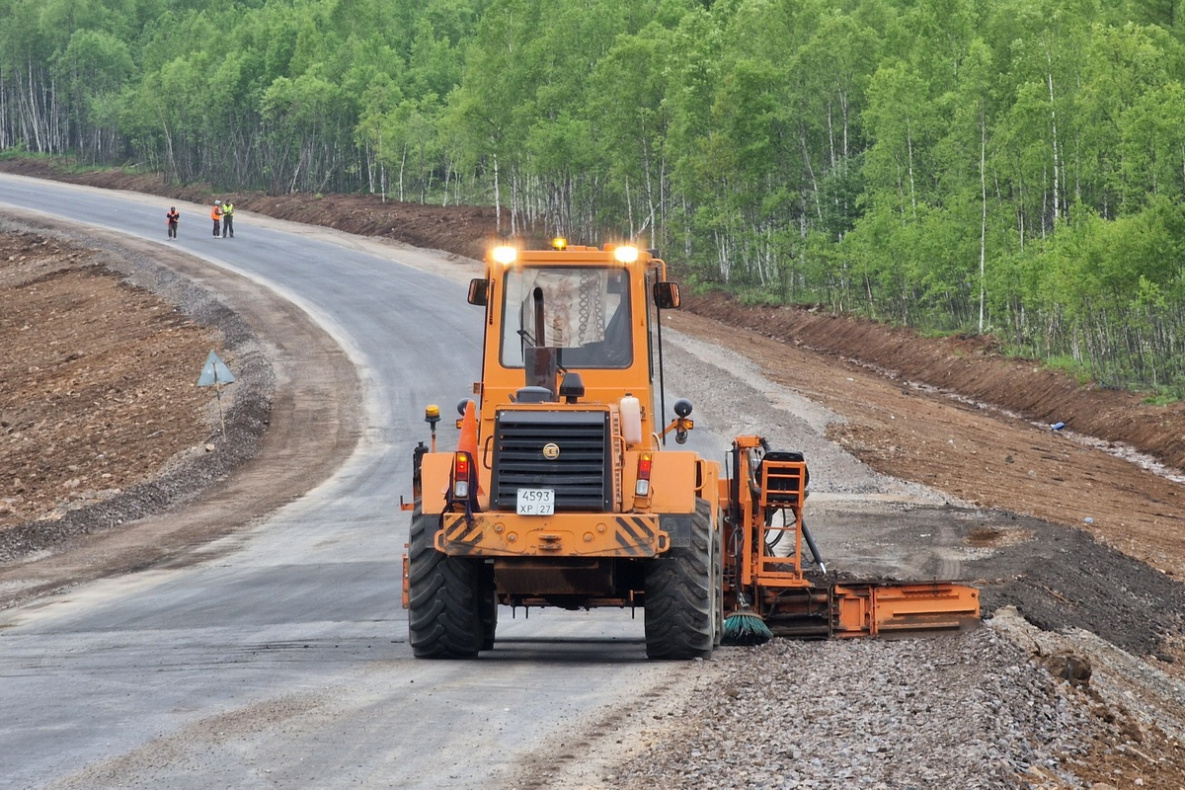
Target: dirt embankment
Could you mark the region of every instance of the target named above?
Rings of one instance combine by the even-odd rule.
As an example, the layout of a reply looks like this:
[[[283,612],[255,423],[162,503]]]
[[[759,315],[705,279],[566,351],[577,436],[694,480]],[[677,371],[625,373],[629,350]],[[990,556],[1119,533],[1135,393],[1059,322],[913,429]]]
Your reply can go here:
[[[171,562],[192,562],[202,555],[189,551],[257,519],[316,486],[352,452],[362,428],[357,374],[347,355],[300,309],[250,279],[211,268],[177,248],[94,229],[82,232],[28,215],[0,219],[0,346],[15,352],[0,361],[0,609],[84,581]],[[216,350],[238,378],[224,396],[197,384],[208,351]]]
[[[69,512],[105,500],[158,473],[171,458],[203,444],[210,430],[205,409],[209,394],[193,385],[199,371],[190,365],[222,341],[218,333],[163,303],[157,295],[129,284],[102,263],[103,253],[72,247],[50,237],[31,234],[0,234],[0,332],[5,352],[0,358],[0,436],[3,440],[0,498],[0,530],[36,518],[59,519]]]
[[[799,346],[803,349],[857,362],[902,382],[927,385],[1044,424],[1064,423],[1065,430],[1134,448],[1175,469],[1185,469],[1185,403],[1162,406],[1148,404],[1140,394],[1088,385],[1080,386],[1072,377],[1043,367],[1034,361],[1004,357],[990,337],[923,338],[908,330],[882,326],[860,319],[795,307],[743,306],[722,295],[689,298],[685,307],[697,314]]]

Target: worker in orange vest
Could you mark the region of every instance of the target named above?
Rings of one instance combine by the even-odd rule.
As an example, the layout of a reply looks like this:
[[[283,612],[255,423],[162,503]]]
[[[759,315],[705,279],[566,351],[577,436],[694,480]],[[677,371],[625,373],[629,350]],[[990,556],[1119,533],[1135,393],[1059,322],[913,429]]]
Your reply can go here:
[[[215,200],[211,213],[211,217],[213,221],[213,235],[216,239],[220,237],[220,229],[222,213],[221,202],[220,200]]]
[[[174,206],[170,208],[166,215],[167,223],[168,238],[173,239],[177,239],[177,234],[179,219],[179,213]]]

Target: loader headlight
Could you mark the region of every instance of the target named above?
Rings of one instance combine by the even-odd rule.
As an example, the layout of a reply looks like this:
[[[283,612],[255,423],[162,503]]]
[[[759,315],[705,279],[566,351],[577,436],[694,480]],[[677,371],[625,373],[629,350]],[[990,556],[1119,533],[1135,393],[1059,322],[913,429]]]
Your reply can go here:
[[[639,252],[636,246],[629,245],[619,246],[614,248],[614,256],[617,261],[623,263],[634,263],[638,258]]]
[[[495,262],[507,266],[515,262],[517,258],[517,248],[510,246],[498,246],[493,249],[491,256]]]

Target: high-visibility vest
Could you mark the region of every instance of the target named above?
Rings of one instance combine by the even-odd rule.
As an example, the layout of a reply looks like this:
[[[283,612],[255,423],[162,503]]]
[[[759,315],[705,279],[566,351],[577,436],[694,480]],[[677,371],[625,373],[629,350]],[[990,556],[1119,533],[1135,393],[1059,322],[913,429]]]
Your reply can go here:
[[[211,218],[214,220],[219,220],[222,215],[222,210],[220,206],[216,205],[212,207]]]
[[[228,216],[233,214],[234,209],[232,203],[228,202],[223,204],[222,210],[223,216]]]

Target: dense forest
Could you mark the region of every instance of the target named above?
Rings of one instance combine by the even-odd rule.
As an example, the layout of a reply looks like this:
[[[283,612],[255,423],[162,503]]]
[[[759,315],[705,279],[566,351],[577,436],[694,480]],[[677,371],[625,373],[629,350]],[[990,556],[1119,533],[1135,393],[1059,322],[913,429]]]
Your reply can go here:
[[[657,248],[695,283],[719,283],[751,299],[817,304],[935,332],[991,332],[1016,352],[1050,359],[1108,384],[1134,384],[1185,397],[1185,24],[1176,0],[299,0],[0,0],[0,148],[11,154],[66,154],[88,164],[141,166],[179,183],[207,182],[223,189],[324,192],[368,191],[396,200],[495,205],[509,210],[507,232],[559,233],[592,243],[628,237]]]

